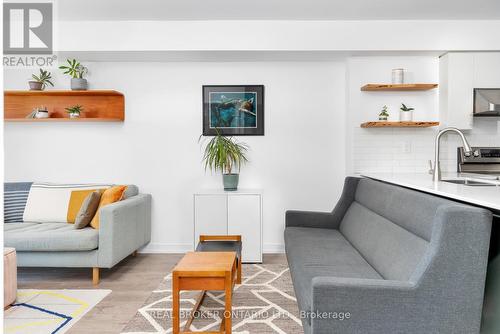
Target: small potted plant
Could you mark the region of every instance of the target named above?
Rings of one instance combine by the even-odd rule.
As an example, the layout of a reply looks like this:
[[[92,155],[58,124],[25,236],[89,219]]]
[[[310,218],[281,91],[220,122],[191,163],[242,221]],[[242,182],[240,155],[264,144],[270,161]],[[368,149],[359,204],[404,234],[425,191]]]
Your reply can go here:
[[[237,142],[231,137],[225,137],[218,132],[207,144],[205,148],[203,159],[205,163],[205,170],[208,168],[216,172],[220,170],[223,175],[223,180],[224,190],[229,191],[233,191],[237,190],[239,179],[239,172],[242,164],[248,161],[246,155],[248,148],[246,144]],[[236,167],[237,169],[237,174],[232,169]]]
[[[32,78],[35,80],[31,80],[27,83],[29,83],[30,90],[35,90],[39,91],[44,90],[47,85],[49,85],[54,86],[52,82],[51,81],[52,77],[51,76],[51,72],[46,71],[40,68],[40,73],[38,76],[34,74],[32,74]]]
[[[83,113],[83,107],[80,105],[76,105],[69,107],[65,108],[65,109],[69,115],[70,118],[79,118],[81,113],[82,111]]]
[[[387,121],[389,116],[388,109],[389,108],[385,105],[384,105],[381,112],[380,111],[379,117],[378,115],[380,121]]]
[[[88,85],[87,80],[83,77],[88,73],[88,69],[75,59],[67,59],[67,65],[62,65],[58,67],[64,71],[63,73],[71,76],[71,90],[87,90]]]
[[[402,104],[400,110],[400,121],[405,122],[411,122],[413,118],[413,112],[414,108],[408,107],[403,103]]]

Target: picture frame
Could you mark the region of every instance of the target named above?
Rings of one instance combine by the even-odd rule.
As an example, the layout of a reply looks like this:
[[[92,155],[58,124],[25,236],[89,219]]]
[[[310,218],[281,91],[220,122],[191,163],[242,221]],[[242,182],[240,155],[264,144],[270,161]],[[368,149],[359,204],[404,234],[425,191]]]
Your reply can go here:
[[[264,135],[264,85],[202,85],[203,107],[203,136],[212,136],[217,134],[233,136],[239,136]]]

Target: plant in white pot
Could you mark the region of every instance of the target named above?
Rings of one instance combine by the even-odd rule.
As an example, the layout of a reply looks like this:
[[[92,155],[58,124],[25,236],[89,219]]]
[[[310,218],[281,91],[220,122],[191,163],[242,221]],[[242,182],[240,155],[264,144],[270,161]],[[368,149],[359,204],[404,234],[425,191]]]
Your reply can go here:
[[[75,59],[67,59],[67,65],[63,65],[59,66],[59,69],[63,70],[63,73],[71,76],[71,90],[87,90],[88,85],[87,80],[83,77],[88,73],[88,69]]]
[[[237,190],[239,179],[239,172],[242,164],[246,163],[248,161],[246,155],[248,147],[245,143],[238,142],[233,139],[233,137],[226,137],[221,135],[218,130],[216,135],[210,139],[205,148],[203,159],[205,163],[205,170],[210,169],[216,172],[220,170],[223,175],[223,180],[224,190],[229,191],[233,191]],[[237,174],[232,170],[237,169]]]
[[[66,112],[68,113],[70,118],[79,118],[81,114],[82,111],[83,113],[83,106],[79,105],[75,105],[70,107],[65,108]]]
[[[411,122],[413,119],[413,112],[414,108],[408,107],[403,103],[400,109],[400,121],[403,122]]]
[[[54,86],[51,80],[52,79],[51,74],[52,73],[45,70],[41,69],[40,69],[40,74],[38,75],[32,74],[32,76],[33,80],[28,81],[30,89],[31,90],[36,90],[40,91],[45,89],[47,85],[49,85]]]

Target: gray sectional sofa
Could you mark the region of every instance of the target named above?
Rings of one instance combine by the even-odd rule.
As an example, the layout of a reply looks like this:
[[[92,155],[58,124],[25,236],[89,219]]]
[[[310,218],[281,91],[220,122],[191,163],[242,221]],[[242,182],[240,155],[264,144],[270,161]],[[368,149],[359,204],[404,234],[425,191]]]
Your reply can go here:
[[[10,222],[4,224],[4,247],[15,247],[17,255],[17,266],[22,267],[86,267],[93,268],[93,280],[95,284],[99,282],[99,268],[110,268],[149,242],[151,238],[151,194],[139,194],[136,186],[130,185],[129,189],[128,198],[108,205],[100,209],[100,226],[98,230],[88,227],[81,229],[75,229],[73,224],[44,222]]]
[[[323,334],[374,333],[437,333],[464,334],[479,333],[492,218],[490,211],[465,205],[423,193],[369,179],[347,177],[341,198],[333,211],[327,213],[292,211],[286,212],[285,245],[288,260],[305,333]]]

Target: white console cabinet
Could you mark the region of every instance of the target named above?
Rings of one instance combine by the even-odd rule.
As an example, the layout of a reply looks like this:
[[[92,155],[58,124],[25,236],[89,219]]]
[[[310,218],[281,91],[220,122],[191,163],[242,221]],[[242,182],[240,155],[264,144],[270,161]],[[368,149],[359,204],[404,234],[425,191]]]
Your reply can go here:
[[[200,234],[215,235],[241,235],[243,244],[242,257],[242,262],[253,263],[258,263],[262,262],[262,191],[258,190],[241,190],[228,192],[221,190],[203,190],[194,194],[194,247],[198,242]]]

